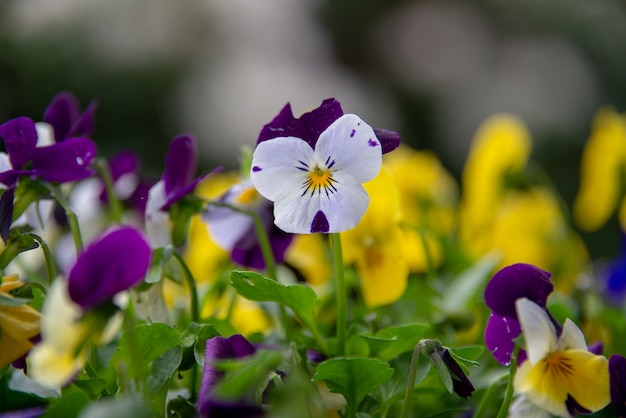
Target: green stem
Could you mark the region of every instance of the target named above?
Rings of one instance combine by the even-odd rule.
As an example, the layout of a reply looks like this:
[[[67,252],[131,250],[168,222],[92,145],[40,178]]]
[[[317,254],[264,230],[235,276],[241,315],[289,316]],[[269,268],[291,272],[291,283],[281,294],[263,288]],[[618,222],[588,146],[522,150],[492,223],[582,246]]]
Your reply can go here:
[[[65,211],[73,238],[76,250],[77,255],[81,254],[84,248],[80,228],[76,214],[73,211],[69,203],[58,187],[52,186],[51,185],[50,190],[52,194],[56,200],[61,206]]]
[[[121,203],[117,197],[114,188],[114,184],[110,169],[106,161],[102,159],[97,159],[94,165],[98,174],[99,174],[104,183],[110,210],[111,219],[113,223],[120,224],[122,221],[122,213],[123,211]]]
[[[492,398],[496,391],[496,390],[503,382],[508,380],[508,374],[498,379],[492,384],[489,387],[482,398],[479,405],[474,414],[472,418],[482,418],[487,410],[488,407],[491,403]]]
[[[406,418],[409,416],[411,401],[412,396],[415,383],[420,352],[423,345],[423,339],[416,346],[413,352],[411,360],[406,390],[403,404],[400,416],[400,418]]]
[[[192,321],[198,323],[200,319],[198,298],[197,289],[194,277],[186,263],[182,257],[178,252],[174,251],[173,254],[174,257],[183,271],[183,274],[189,288],[190,295],[191,311],[191,315]]]
[[[509,366],[509,372],[507,386],[504,399],[499,412],[496,418],[504,418],[507,416],[509,407],[513,397],[514,391],[514,377],[516,372],[517,366],[518,347],[516,347],[511,359],[511,363]]]
[[[47,243],[38,235],[34,233],[27,233],[27,235],[31,237],[38,242],[41,247],[43,252],[46,265],[46,269],[48,277],[48,284],[51,284],[56,277],[56,269],[54,259]]]
[[[331,233],[331,241],[332,245],[334,269],[336,284],[337,326],[337,351],[339,356],[346,355],[347,312],[347,289],[345,280],[342,250],[340,234],[338,233]]]

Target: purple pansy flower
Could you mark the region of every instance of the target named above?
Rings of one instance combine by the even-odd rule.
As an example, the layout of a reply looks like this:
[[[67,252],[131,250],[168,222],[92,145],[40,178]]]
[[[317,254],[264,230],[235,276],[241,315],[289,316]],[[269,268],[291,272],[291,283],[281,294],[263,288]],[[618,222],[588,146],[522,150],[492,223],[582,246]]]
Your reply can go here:
[[[344,114],[339,103],[334,99],[326,99],[320,107],[295,119],[288,103],[281,111],[260,133],[252,160],[251,179],[260,194],[274,203],[275,224],[283,231],[293,233],[329,233],[345,231],[355,226],[363,215],[369,203],[369,197],[361,184],[374,178],[379,172],[382,162],[382,153],[390,151],[399,145],[399,136],[388,131],[380,131],[382,140],[378,138],[376,132],[356,115]]]
[[[150,189],[145,210],[145,216],[146,228],[152,244],[156,247],[161,247],[170,244],[170,219],[167,210],[175,203],[192,193],[197,184],[215,171],[194,178],[197,166],[197,156],[195,139],[187,135],[183,135],[176,138],[171,142],[165,160],[165,168],[162,178]]]
[[[261,408],[257,405],[253,405],[243,402],[230,401],[221,399],[216,399],[213,392],[214,386],[224,374],[213,365],[216,360],[237,359],[246,357],[255,353],[256,349],[246,338],[241,335],[237,334],[227,338],[219,336],[214,337],[206,341],[205,360],[198,403],[198,411],[201,418],[216,417],[228,417],[233,416],[252,417],[263,416]]]
[[[94,173],[90,166],[96,155],[96,146],[91,139],[84,137],[75,137],[50,145],[38,147],[38,134],[35,122],[26,117],[18,117],[0,125],[0,135],[3,139],[8,156],[1,159],[0,168],[0,183],[10,186],[14,185],[20,176],[27,175],[39,177],[47,181],[61,183],[80,180],[90,176]]]
[[[620,417],[626,417],[626,358],[620,355],[615,354],[610,357],[609,362],[610,387],[611,403],[613,411]]]
[[[202,218],[208,224],[211,237],[220,247],[231,252],[231,257],[234,262],[242,266],[259,269],[265,268],[265,261],[257,237],[252,217],[235,211],[227,207],[215,206],[209,206]],[[268,235],[275,261],[280,264],[284,259],[284,254],[293,239],[293,235],[284,232],[275,226],[273,222],[273,203],[262,197],[254,188],[250,180],[234,184],[218,201],[250,211],[256,212],[260,218]]]
[[[4,412],[0,413],[0,418],[36,418],[41,417],[44,413],[46,408],[43,406],[36,406],[25,409]]]
[[[112,299],[116,294],[137,284],[143,279],[149,268],[151,253],[148,243],[137,229],[130,227],[121,227],[107,233],[90,244],[78,258],[69,274],[68,289],[71,299],[84,310],[93,308],[105,301]]]
[[[97,104],[93,101],[83,113],[75,96],[68,92],[60,92],[54,97],[49,105],[44,112],[43,120],[52,126],[54,133],[54,138],[56,142],[61,142],[72,137],[89,136],[93,132],[94,126],[94,114]]]
[[[504,365],[509,365],[515,346],[515,339],[522,333],[516,310],[516,301],[521,298],[527,298],[545,309],[548,296],[553,290],[553,285],[550,280],[551,274],[532,265],[519,263],[503,268],[494,275],[486,287],[484,296],[486,304],[492,311],[485,330],[485,342],[487,347],[498,362]],[[526,358],[524,350],[520,350],[518,360],[519,364]],[[548,312],[558,332],[561,328]]]

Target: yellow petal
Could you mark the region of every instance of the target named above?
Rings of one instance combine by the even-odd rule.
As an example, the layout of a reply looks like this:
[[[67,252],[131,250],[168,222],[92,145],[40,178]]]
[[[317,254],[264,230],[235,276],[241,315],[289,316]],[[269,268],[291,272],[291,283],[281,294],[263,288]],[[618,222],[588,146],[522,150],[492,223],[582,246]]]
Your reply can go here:
[[[515,387],[517,392],[523,394],[534,404],[557,416],[569,416],[566,406],[568,395],[576,401],[580,406],[593,412],[602,409],[610,402],[608,362],[603,356],[599,356],[584,350],[566,350],[549,354],[542,360],[533,365],[526,360],[518,370],[515,379]]]
[[[83,352],[79,356],[74,357],[73,353],[59,351],[53,346],[44,342],[34,347],[28,357],[29,373],[32,378],[38,382],[47,386],[55,388],[60,388],[72,379],[76,374],[80,372],[86,362],[86,357]]]
[[[32,344],[27,339],[16,339],[5,333],[0,334],[0,369],[10,364],[24,355],[32,348]]]

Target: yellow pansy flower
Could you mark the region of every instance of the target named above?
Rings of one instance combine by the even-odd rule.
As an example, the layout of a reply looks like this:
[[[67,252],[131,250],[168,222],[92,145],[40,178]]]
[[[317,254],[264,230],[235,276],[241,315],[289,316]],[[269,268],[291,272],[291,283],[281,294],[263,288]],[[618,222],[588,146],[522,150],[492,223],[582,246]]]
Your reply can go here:
[[[30,339],[38,335],[40,331],[40,313],[28,305],[24,304],[23,305],[11,306],[13,304],[0,304],[0,368],[4,367],[26,354],[33,346]],[[12,295],[8,292],[23,286],[24,282],[20,281],[17,275],[12,275],[3,278],[0,284],[0,297],[13,299]]]
[[[394,302],[402,296],[407,285],[409,270],[403,252],[401,231],[399,226],[400,218],[399,198],[390,170],[384,166],[378,176],[364,185],[366,190],[370,197],[370,204],[364,216],[355,228],[342,233],[344,263],[348,264],[355,263],[358,272],[364,299],[367,306],[374,307]]]
[[[623,181],[626,162],[626,117],[609,108],[601,108],[595,115],[591,135],[585,146],[581,160],[580,187],[573,206],[573,214],[576,222],[584,231],[594,231],[604,225],[620,204],[619,217],[621,228],[626,231],[626,199],[620,194]]]

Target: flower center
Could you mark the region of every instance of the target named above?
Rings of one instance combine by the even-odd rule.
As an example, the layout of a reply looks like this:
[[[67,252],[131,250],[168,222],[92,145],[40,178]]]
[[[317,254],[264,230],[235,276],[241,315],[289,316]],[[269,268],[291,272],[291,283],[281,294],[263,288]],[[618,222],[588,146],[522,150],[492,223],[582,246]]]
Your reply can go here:
[[[313,169],[308,171],[307,179],[304,184],[302,196],[310,192],[312,197],[315,192],[321,193],[323,190],[328,197],[337,190],[334,185],[335,181],[332,176],[332,173],[329,167],[316,165]]]
[[[330,170],[326,169],[323,169],[318,166],[316,166],[313,171],[309,175],[309,179],[311,184],[314,188],[321,187],[327,187],[332,179],[331,177]]]
[[[560,375],[566,377],[570,376],[573,372],[573,367],[571,363],[571,359],[558,352],[547,355],[544,359],[546,373],[549,372],[554,375]]]

